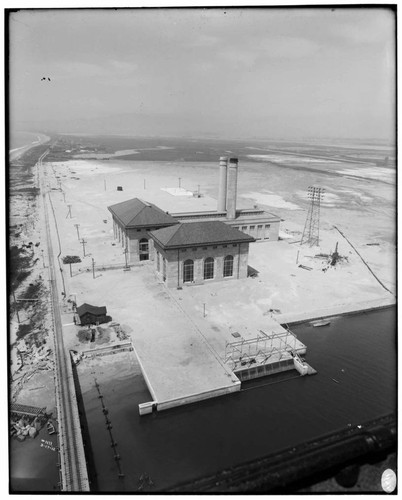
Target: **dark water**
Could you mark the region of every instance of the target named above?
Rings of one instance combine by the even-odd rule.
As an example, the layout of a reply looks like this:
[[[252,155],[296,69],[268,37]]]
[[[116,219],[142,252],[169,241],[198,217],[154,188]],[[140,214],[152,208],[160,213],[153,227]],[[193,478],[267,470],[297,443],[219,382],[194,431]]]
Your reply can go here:
[[[59,470],[57,466],[58,459],[56,449],[58,445],[57,436],[54,434],[50,436],[44,427],[34,439],[28,437],[23,443],[15,439],[10,439],[10,488],[12,492],[36,492],[41,491],[52,492],[56,492],[60,490],[59,481],[60,481]],[[46,444],[49,442],[53,443],[50,445]]]
[[[112,376],[102,368],[102,362],[80,367],[79,375],[99,491],[137,491],[139,476],[145,472],[151,476],[155,486],[147,487],[143,491],[163,491],[175,484],[215,472],[222,468],[248,461],[353,424],[362,423],[396,410],[396,312],[394,308],[333,319],[330,326],[317,328],[306,325],[296,326],[292,329],[308,347],[307,360],[319,373],[312,377],[300,377],[274,384],[272,378],[260,379],[244,386],[247,390],[231,395],[139,418],[137,404],[151,400],[138,367],[127,369],[130,354],[124,352],[117,372]],[[100,385],[113,427],[113,439],[118,443],[119,461],[126,478],[119,480],[101,405],[94,384],[94,376]]]

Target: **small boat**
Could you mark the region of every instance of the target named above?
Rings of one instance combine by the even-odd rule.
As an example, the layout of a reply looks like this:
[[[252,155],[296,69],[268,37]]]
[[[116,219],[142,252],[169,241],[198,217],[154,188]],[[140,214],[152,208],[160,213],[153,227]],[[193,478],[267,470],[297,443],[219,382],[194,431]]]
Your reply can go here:
[[[47,429],[49,435],[51,435],[55,433],[56,431],[54,426],[52,422],[50,421],[48,421],[46,425],[46,429]]]
[[[319,327],[326,326],[330,325],[330,321],[328,320],[320,320],[322,321],[318,321],[310,323],[313,327]]]

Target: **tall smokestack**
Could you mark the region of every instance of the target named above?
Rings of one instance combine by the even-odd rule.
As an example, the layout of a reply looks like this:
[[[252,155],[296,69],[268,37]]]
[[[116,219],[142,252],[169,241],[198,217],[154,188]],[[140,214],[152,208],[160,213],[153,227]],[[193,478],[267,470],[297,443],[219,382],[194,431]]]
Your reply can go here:
[[[227,180],[227,167],[228,157],[220,157],[220,174],[219,185],[218,204],[217,208],[218,212],[222,212],[226,211],[226,202]]]
[[[236,208],[237,188],[238,158],[230,158],[228,167],[227,188],[226,208],[227,212],[227,219],[236,219]]]

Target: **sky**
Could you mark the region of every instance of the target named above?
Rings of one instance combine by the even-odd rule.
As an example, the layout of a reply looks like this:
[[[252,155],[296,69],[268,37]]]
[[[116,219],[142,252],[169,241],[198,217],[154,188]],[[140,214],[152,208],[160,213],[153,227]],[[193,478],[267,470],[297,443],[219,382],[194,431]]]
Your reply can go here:
[[[383,8],[312,8],[112,9],[72,9],[22,10],[9,14],[9,116],[11,129],[66,132],[230,138],[359,138],[392,139],[395,127],[395,23],[393,11]]]

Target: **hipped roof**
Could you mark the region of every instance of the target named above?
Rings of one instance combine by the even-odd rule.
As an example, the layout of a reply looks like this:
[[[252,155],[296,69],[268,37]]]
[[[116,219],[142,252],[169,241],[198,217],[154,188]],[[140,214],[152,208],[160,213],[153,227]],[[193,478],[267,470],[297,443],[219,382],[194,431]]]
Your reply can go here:
[[[181,223],[174,226],[164,228],[152,231],[149,234],[156,242],[164,248],[177,248],[189,246],[201,246],[205,245],[250,242],[256,241],[254,238],[219,221],[203,221],[201,222],[195,222]]]
[[[161,226],[177,224],[177,220],[162,210],[152,203],[145,202],[137,198],[134,198],[108,207],[108,209],[122,224],[126,228],[153,226]]]
[[[88,313],[98,316],[106,315],[107,310],[105,306],[98,307],[85,303],[80,306],[77,307],[77,312],[80,317],[85,314]]]

